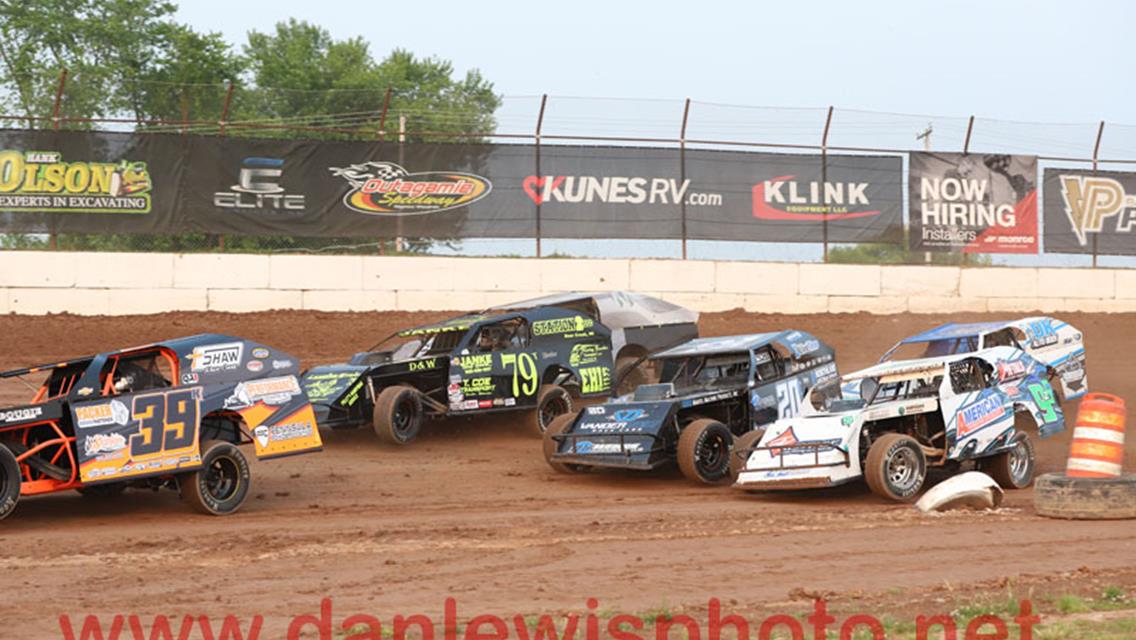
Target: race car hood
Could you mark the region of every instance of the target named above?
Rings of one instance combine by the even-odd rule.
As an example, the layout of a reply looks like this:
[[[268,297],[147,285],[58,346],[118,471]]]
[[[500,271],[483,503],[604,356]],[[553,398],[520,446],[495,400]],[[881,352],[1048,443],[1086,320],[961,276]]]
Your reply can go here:
[[[753,485],[770,488],[796,488],[829,486],[840,483],[859,474],[858,443],[863,416],[858,410],[842,413],[829,413],[779,420],[767,428],[756,449],[750,452],[734,452],[747,457],[744,469],[738,476],[737,486]]]
[[[661,432],[666,428],[673,428],[673,415],[679,404],[672,400],[650,402],[614,402],[585,408],[559,442],[555,459],[589,465],[634,468],[652,468],[662,462],[666,435]]]
[[[352,405],[363,392],[364,381],[363,376],[371,367],[358,365],[339,364],[315,367],[305,372],[301,379],[301,385],[311,401],[319,419],[325,417],[330,406],[335,405]]]

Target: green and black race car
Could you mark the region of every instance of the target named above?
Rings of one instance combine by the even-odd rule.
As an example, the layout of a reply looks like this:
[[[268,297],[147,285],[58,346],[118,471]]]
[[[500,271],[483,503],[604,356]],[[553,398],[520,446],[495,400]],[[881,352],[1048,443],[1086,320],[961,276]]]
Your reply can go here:
[[[500,411],[531,411],[535,429],[542,433],[554,417],[572,411],[573,397],[606,396],[621,379],[639,383],[640,371],[632,371],[644,355],[668,348],[697,336],[697,313],[652,297],[624,292],[562,294],[519,302],[396,333],[369,350],[355,355],[349,363],[312,368],[303,375],[302,385],[314,405],[319,426],[336,429],[371,425],[383,441],[406,445],[419,434],[424,419]]]

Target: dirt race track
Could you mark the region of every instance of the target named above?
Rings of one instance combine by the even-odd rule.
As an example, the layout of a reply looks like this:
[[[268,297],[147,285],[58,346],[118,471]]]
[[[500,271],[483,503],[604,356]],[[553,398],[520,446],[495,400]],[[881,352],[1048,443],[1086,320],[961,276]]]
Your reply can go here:
[[[564,477],[549,470],[541,457],[539,442],[516,417],[428,423],[420,440],[400,450],[381,446],[370,431],[326,433],[324,453],[253,465],[253,496],[239,514],[225,519],[194,515],[170,492],[131,491],[119,500],[99,502],[72,494],[25,500],[0,527],[0,580],[5,595],[0,610],[0,638],[60,638],[57,616],[118,613],[265,616],[265,637],[279,637],[291,616],[317,611],[321,597],[333,597],[336,618],[359,612],[389,620],[394,613],[440,615],[444,596],[454,596],[462,617],[483,611],[504,615],[583,610],[586,597],[598,597],[601,609],[636,613],[658,608],[698,611],[714,595],[742,610],[799,610],[812,595],[825,595],[844,609],[902,612],[922,601],[947,610],[956,594],[1004,590],[1008,580],[1024,591],[1066,590],[1088,584],[1136,584],[1136,539],[1133,522],[1064,522],[1034,516],[1029,491],[1013,492],[1000,511],[923,516],[906,506],[880,502],[859,485],[832,491],[761,496],[691,485],[673,471],[656,476],[616,472]],[[397,329],[450,314],[339,314],[282,312],[247,315],[183,314],[120,318],[0,317],[0,367],[9,368],[200,331],[231,332],[288,350],[309,365],[333,362]],[[735,312],[703,315],[703,336],[801,327],[834,344],[842,371],[866,366],[900,337],[948,320],[980,320],[983,316],[756,315]],[[1086,333],[1090,387],[1136,400],[1134,315],[1062,315]],[[1069,432],[1038,447],[1041,472],[1062,467]],[[26,389],[7,381],[0,388],[4,405],[26,400]]]

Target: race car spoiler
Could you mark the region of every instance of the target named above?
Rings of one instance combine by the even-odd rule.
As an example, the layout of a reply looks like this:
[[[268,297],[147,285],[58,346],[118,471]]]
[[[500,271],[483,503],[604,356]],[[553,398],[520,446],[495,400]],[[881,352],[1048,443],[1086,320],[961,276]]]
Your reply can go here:
[[[91,360],[93,356],[86,356],[69,360],[51,364],[44,364],[18,369],[0,372],[0,378],[7,378],[18,377],[31,374],[70,366],[87,362]]]

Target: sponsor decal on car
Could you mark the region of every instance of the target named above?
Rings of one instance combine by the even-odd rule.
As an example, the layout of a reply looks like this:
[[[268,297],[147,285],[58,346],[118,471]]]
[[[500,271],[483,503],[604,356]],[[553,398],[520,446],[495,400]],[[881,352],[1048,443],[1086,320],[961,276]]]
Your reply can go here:
[[[244,344],[239,342],[217,344],[194,347],[192,354],[188,356],[191,361],[191,368],[192,372],[204,373],[236,369],[240,364],[243,357]]]
[[[570,365],[576,367],[597,363],[609,349],[606,345],[591,343],[581,343],[573,346],[570,354],[569,361]]]
[[[151,211],[151,178],[145,162],[126,160],[112,163],[108,162],[64,161],[62,153],[54,151],[26,151],[6,149],[0,151],[0,209],[13,212],[71,212],[145,214]]]
[[[495,388],[492,377],[486,376],[484,377],[466,378],[461,384],[460,393],[466,396],[480,396],[493,395]]]
[[[459,357],[455,357],[451,360],[454,366],[462,369],[464,373],[468,374],[481,373],[491,370],[493,366],[493,353],[485,354],[468,355]]]
[[[598,443],[584,440],[576,443],[575,448],[575,453],[582,454],[638,453],[642,450],[643,446],[641,442],[621,443],[617,442],[611,443]]]
[[[255,403],[262,402],[267,405],[277,406],[285,404],[301,392],[299,384],[294,376],[279,377],[238,383],[233,392],[224,402],[224,407],[232,409],[252,407]]]
[[[113,425],[125,426],[131,419],[131,411],[124,403],[116,399],[112,399],[108,402],[98,404],[74,407],[76,428],[82,429]]]
[[[257,360],[251,360],[246,363],[246,369],[251,372],[256,373],[261,372],[264,368],[264,362]]]
[[[431,358],[424,360],[409,362],[409,371],[414,372],[434,369],[437,368],[437,358]]]
[[[608,367],[598,366],[593,367],[584,367],[579,370],[581,379],[581,393],[585,394],[600,393],[609,390],[611,386],[611,372]]]
[[[304,388],[310,400],[314,402],[327,402],[334,399],[333,395],[341,384],[358,379],[360,374],[354,371],[341,371],[310,374],[304,377]]]
[[[299,422],[274,425],[261,425],[254,429],[254,435],[261,447],[266,447],[271,443],[307,438],[313,435],[313,427],[311,423],[305,422]]]
[[[273,370],[288,369],[294,367],[295,363],[291,360],[271,360],[271,366]]]
[[[562,318],[537,321],[532,323],[532,332],[534,336],[543,336],[563,334],[578,334],[594,326],[594,320],[581,316],[575,316],[568,318]]]
[[[265,359],[269,357],[270,353],[268,349],[261,347],[257,347],[252,350],[252,354],[254,358],[261,359]]]
[[[227,191],[221,191],[213,193],[213,205],[218,208],[243,212],[269,213],[284,212],[302,213],[305,206],[305,196],[301,194],[288,194],[279,182],[283,175],[285,160],[278,158],[256,157],[246,157],[242,161],[237,184],[230,186]]]
[[[977,431],[994,423],[1003,417],[1006,412],[1006,407],[999,396],[992,395],[979,400],[972,405],[962,408],[957,415],[957,438],[961,439],[970,435]]]
[[[84,437],[84,454],[87,456],[93,456],[121,451],[126,448],[126,439],[124,435],[117,433],[104,433],[98,434],[88,435]]]
[[[4,411],[0,411],[0,423],[19,422],[31,420],[40,417],[43,413],[43,408],[38,406],[14,409]]]
[[[1027,375],[1027,369],[1024,363],[1020,360],[999,360],[997,363],[997,373],[1000,381],[1005,381],[1017,379]]]
[[[615,411],[612,418],[617,421],[628,422],[636,421],[644,417],[647,413],[642,409],[623,409]]]
[[[344,195],[343,202],[349,209],[363,214],[389,216],[419,215],[442,212],[469,205],[487,196],[493,187],[488,179],[472,174],[453,171],[435,171],[411,173],[401,166],[392,162],[369,161],[342,167],[329,167],[332,174],[347,181],[352,188]]]

